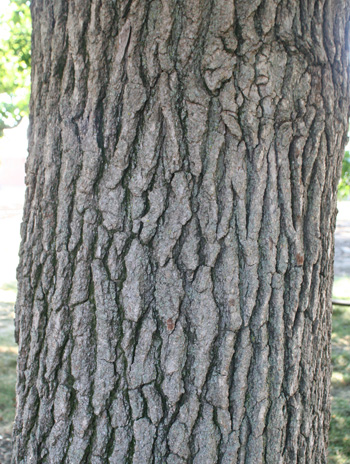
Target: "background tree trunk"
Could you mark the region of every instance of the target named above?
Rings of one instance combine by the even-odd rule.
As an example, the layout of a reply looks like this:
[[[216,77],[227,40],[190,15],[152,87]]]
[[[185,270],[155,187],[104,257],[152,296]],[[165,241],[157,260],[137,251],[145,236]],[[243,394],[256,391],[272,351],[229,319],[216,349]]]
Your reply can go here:
[[[162,464],[325,463],[329,420],[330,351],[333,238],[336,210],[336,190],[347,133],[349,102],[347,58],[348,54],[349,3],[342,0],[185,0],[36,0],[32,1],[33,28],[33,62],[29,156],[26,168],[27,192],[23,224],[16,322],[19,350],[14,463]]]

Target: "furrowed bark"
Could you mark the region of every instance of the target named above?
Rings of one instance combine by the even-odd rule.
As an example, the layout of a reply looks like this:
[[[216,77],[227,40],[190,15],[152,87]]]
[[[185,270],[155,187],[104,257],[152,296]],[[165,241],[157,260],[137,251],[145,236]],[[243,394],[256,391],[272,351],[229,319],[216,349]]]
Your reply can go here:
[[[346,138],[349,112],[348,34],[350,6],[347,1],[201,0],[176,1],[34,0],[32,4],[33,28],[33,62],[29,156],[26,167],[27,188],[18,274],[19,290],[16,308],[16,334],[19,346],[16,418],[13,463],[142,464],[326,463],[329,418],[331,292],[333,273],[333,236],[336,212],[336,190]]]

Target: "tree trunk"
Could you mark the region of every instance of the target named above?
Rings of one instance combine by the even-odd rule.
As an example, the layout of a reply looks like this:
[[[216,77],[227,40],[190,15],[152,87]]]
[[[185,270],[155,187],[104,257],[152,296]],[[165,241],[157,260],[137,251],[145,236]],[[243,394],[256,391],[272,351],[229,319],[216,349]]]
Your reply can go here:
[[[331,301],[336,194],[347,130],[349,108],[348,37],[349,3],[343,0],[150,0],[33,0],[32,5],[33,27],[33,65],[27,189],[18,275],[19,291],[16,312],[16,331],[19,347],[16,421],[14,431],[14,463],[143,464],[326,463],[329,420]]]

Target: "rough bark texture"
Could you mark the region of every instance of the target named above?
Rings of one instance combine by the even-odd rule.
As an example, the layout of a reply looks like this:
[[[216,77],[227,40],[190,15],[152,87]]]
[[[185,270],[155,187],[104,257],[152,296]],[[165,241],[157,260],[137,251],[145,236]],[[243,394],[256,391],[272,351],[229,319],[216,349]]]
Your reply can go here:
[[[33,63],[29,157],[26,168],[28,186],[23,224],[16,322],[19,351],[14,463],[86,464],[326,463],[329,410],[332,263],[337,184],[346,137],[349,102],[347,56],[349,2],[342,0],[69,0],[33,0],[32,5],[33,22]]]

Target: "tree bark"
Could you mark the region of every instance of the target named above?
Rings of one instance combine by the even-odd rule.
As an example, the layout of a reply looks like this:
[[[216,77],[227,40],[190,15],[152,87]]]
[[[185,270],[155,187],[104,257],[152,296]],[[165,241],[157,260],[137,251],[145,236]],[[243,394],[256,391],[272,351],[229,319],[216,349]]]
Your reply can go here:
[[[342,0],[127,0],[33,0],[32,5],[33,28],[31,120],[26,178],[27,188],[18,274],[19,290],[16,308],[16,331],[19,348],[16,421],[14,431],[14,463],[87,464],[326,463],[329,420],[331,301],[336,194],[349,117],[349,2]]]

